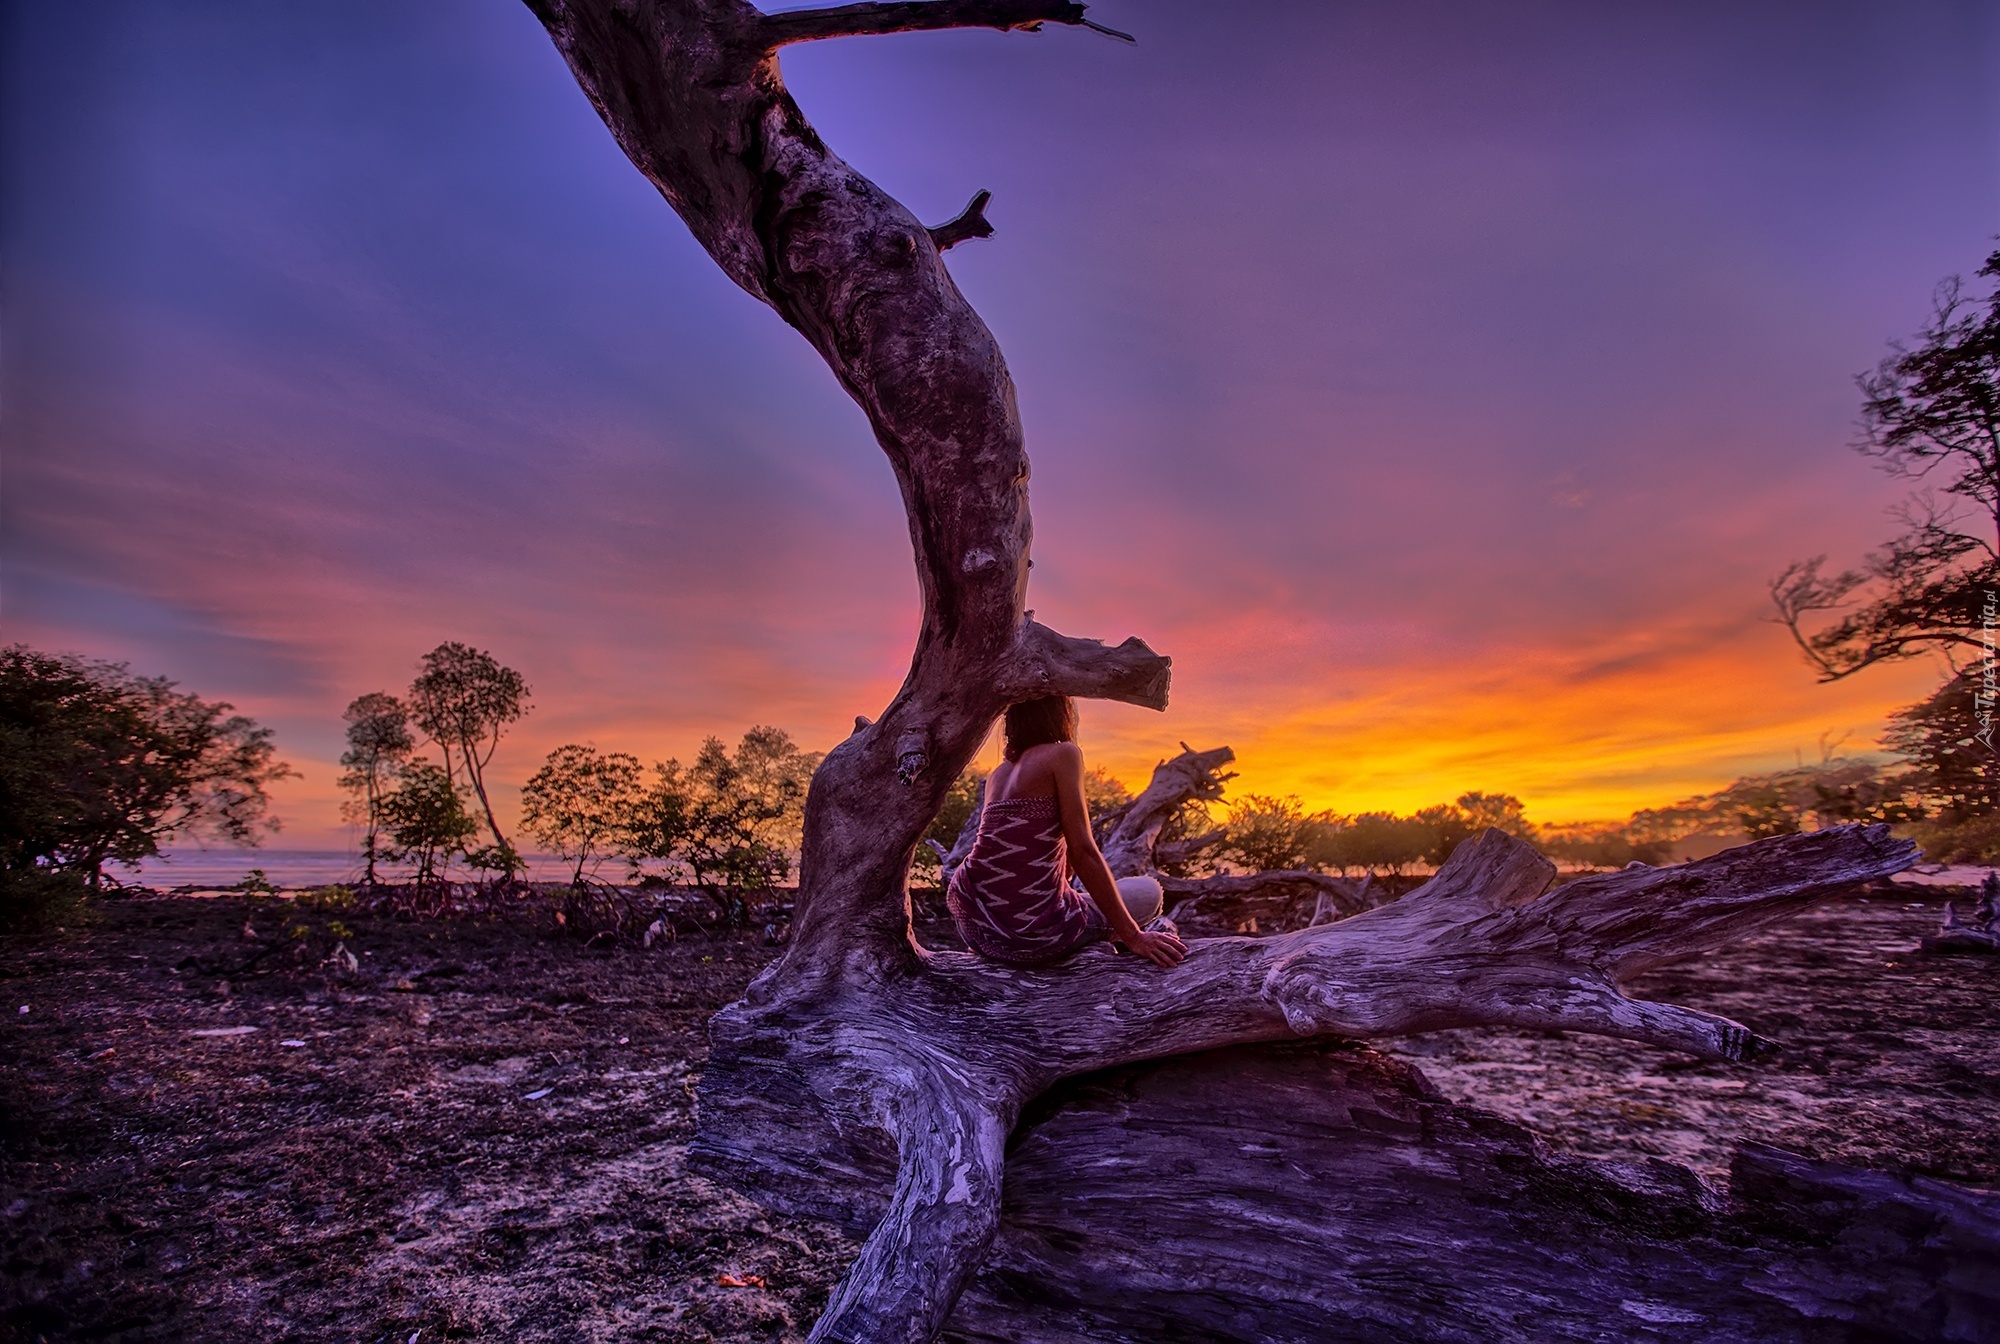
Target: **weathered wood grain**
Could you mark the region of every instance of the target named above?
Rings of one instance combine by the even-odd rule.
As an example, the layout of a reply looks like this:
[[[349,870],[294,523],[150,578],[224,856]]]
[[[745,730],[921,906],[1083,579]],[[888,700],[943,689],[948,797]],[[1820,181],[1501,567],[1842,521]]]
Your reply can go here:
[[[1805,1341],[1973,1341],[2000,1338],[2000,1200],[1927,1180],[1833,1166],[1761,1146],[1742,1149],[1726,1190],[1668,1162],[1600,1163],[1551,1153],[1529,1132],[1488,1113],[1444,1101],[1413,1068],[1358,1046],[1308,1045],[1242,1049],[1114,1070],[1060,1087],[1030,1108],[1009,1147],[1002,1232],[946,1331],[950,1338],[1023,1344],[1189,1339],[1269,1344],[1654,1340],[1701,1344],[1801,1344]]]

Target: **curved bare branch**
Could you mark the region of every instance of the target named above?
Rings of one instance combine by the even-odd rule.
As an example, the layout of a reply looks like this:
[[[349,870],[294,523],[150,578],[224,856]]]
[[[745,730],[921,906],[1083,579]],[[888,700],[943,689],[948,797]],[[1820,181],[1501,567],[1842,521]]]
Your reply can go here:
[[[1036,31],[1043,22],[1096,27],[1083,18],[1086,6],[1069,0],[885,0],[826,8],[785,11],[763,16],[757,30],[770,49],[791,43],[847,36],[868,36],[959,28]]]
[[[1191,800],[1212,801],[1221,798],[1226,781],[1235,777],[1222,769],[1236,759],[1228,746],[1198,753],[1184,744],[1181,754],[1156,766],[1145,790],[1127,806],[1101,848],[1115,876],[1158,875],[1155,851],[1161,832],[1181,806]]]

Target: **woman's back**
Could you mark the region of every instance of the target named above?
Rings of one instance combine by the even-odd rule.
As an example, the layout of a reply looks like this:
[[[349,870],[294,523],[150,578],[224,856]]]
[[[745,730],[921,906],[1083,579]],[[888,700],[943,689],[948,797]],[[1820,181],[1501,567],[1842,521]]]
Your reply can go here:
[[[1090,905],[1069,890],[1069,870],[1061,816],[1054,792],[996,797],[990,781],[975,843],[947,886],[947,904],[962,935],[973,950],[998,960],[1027,965],[1056,960],[1102,936],[1102,919],[1093,920]]]
[[[987,781],[986,799],[991,803],[1019,798],[1054,798],[1056,794],[1056,763],[1064,749],[1074,753],[1078,749],[1071,743],[1047,743],[1027,748],[1016,762],[1004,760],[995,767]]]

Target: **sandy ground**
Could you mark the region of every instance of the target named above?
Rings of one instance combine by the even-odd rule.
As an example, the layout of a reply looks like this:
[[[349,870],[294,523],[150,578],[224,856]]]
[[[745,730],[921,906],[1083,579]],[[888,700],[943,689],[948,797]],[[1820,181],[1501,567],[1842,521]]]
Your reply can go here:
[[[773,952],[754,934],[603,953],[512,926],[392,922],[230,898],[118,902],[82,932],[0,943],[0,1262],[0,1338],[122,1341],[783,1340],[800,1338],[854,1247],[827,1227],[777,1218],[682,1170],[707,1015],[734,996]],[[1791,1045],[1779,1060],[1749,1069],[1702,1065],[1671,1054],[1585,1038],[1474,1031],[1398,1041],[1446,1092],[1526,1120],[1563,1145],[1596,1154],[1657,1153],[1716,1173],[1736,1138],[1752,1136],[1818,1155],[1917,1170],[1975,1184],[2000,1184],[2000,959],[1920,957],[1913,950],[1941,904],[1929,897],[1828,904],[1717,957],[1649,976],[1637,991],[1730,1015]]]

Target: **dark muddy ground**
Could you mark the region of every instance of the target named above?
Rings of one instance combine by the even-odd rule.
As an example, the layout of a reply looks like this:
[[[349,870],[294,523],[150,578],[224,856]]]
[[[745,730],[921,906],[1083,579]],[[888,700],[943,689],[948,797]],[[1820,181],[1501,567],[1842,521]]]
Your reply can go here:
[[[777,1218],[682,1170],[707,1015],[732,998],[773,952],[755,935],[686,938],[660,949],[596,952],[511,925],[406,922],[297,909],[287,902],[181,898],[110,904],[80,933],[0,942],[0,1294],[0,1338],[116,1341],[781,1340],[800,1338],[854,1248],[827,1227]],[[1730,1015],[1792,1046],[1777,1062],[1738,1070],[1617,1043],[1482,1030],[1400,1042],[1449,1094],[1506,1111],[1583,1152],[1664,1154],[1713,1173],[1744,1135],[1832,1158],[1909,1168],[1976,1184],[2000,1184],[2000,965],[1993,959],[1919,957],[1911,949],[1939,915],[1936,896],[1832,903],[1699,964],[1650,975],[1637,991]]]

